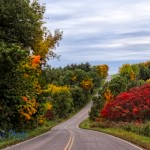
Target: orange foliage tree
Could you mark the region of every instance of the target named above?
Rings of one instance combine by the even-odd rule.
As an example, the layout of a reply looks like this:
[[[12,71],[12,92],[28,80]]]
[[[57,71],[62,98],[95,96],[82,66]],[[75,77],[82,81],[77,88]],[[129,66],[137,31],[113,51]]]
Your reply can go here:
[[[114,99],[114,95],[111,93],[110,89],[107,88],[104,94],[104,99],[105,97],[106,102],[109,102],[113,100]]]

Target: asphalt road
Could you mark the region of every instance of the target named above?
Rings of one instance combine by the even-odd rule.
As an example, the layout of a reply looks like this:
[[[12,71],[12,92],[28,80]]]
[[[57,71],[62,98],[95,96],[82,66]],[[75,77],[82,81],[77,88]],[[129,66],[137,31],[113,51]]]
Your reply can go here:
[[[70,119],[63,123],[54,127],[52,130],[44,134],[26,141],[16,145],[6,148],[4,149],[7,150],[142,150],[142,149],[130,143],[115,137],[102,133],[96,131],[92,131],[83,129],[80,129],[78,126],[84,119],[88,117],[88,111],[89,111],[92,104],[92,102],[90,102],[87,106],[83,108],[80,112]]]

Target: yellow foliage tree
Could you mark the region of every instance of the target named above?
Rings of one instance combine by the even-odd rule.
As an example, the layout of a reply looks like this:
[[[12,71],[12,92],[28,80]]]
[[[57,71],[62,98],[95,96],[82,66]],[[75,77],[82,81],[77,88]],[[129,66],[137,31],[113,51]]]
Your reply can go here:
[[[136,70],[134,66],[129,64],[123,64],[125,65],[121,65],[123,66],[119,68],[119,73],[124,76],[125,76],[131,80],[135,80],[136,78]]]
[[[132,70],[129,75],[130,75],[130,79],[133,80],[137,79],[136,78],[136,76],[134,72]]]
[[[92,81],[92,79],[88,78],[90,79],[86,79],[81,82],[81,86],[86,90],[87,90],[91,89],[94,85]]]
[[[75,74],[71,79],[71,80],[76,81],[77,81],[77,76]]]
[[[97,66],[96,71],[97,69],[97,72],[100,76],[105,77],[108,75],[108,71],[109,69],[108,65],[104,64],[102,65]]]
[[[105,97],[106,102],[109,102],[113,100],[114,98],[114,96],[108,88],[107,88],[104,94],[104,99]]]
[[[49,84],[47,90],[45,90],[45,92],[49,92],[53,94],[54,94],[61,91],[70,92],[70,88],[67,86],[58,86],[53,84]]]
[[[35,99],[27,100],[29,99],[25,96],[22,96],[22,100],[23,100],[22,104],[19,106],[18,111],[20,115],[20,117],[26,121],[31,120],[32,115],[36,113],[37,111],[38,104]]]

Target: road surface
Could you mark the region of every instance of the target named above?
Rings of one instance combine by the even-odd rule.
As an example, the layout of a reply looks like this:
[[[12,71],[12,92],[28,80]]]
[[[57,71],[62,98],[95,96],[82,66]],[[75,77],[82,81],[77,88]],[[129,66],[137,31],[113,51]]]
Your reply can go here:
[[[96,131],[92,131],[83,129],[80,129],[78,126],[84,119],[88,117],[88,111],[89,111],[92,104],[92,102],[90,102],[87,106],[83,108],[80,112],[70,119],[63,123],[54,127],[52,130],[44,134],[21,143],[4,149],[7,150],[142,150],[142,149],[132,144],[118,138],[102,133]]]

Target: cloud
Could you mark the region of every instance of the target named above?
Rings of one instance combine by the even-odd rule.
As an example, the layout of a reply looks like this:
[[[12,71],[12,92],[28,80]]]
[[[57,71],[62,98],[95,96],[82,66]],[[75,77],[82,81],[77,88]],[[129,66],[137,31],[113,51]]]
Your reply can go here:
[[[125,62],[139,62],[144,60],[148,60],[150,55],[150,30],[149,26],[150,22],[150,0],[119,0],[121,1],[111,0],[108,1],[104,0],[88,0],[84,1],[78,0],[75,1],[71,0],[61,0],[57,1],[51,0],[43,0],[46,4],[46,8],[47,6],[45,17],[50,19],[46,19],[46,25],[49,30],[53,32],[55,29],[59,29],[63,31],[63,39],[60,43],[60,47],[56,49],[56,53],[61,55],[60,61],[55,60],[50,62],[48,62],[54,66],[63,66],[72,63],[89,62],[93,64],[105,63],[105,62],[110,64],[110,72],[115,72],[118,70],[113,65],[114,63],[117,67]]]

